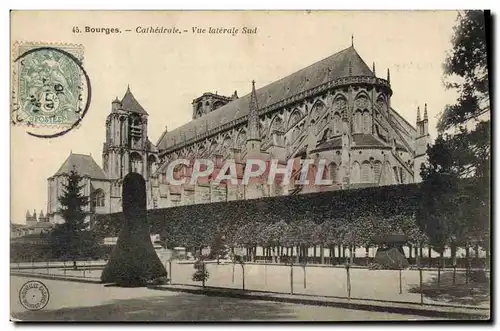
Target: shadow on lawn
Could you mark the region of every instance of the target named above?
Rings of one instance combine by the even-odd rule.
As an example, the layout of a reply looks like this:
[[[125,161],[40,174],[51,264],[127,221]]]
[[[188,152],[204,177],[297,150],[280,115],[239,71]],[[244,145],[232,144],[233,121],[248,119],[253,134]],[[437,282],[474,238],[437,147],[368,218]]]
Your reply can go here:
[[[422,291],[424,296],[434,301],[465,305],[477,306],[490,300],[490,283],[489,279],[484,279],[470,282],[466,284],[464,272],[456,273],[455,285],[453,285],[453,271],[441,272],[439,285],[438,280],[437,271],[431,280],[423,283]],[[409,289],[409,293],[421,293],[419,284],[417,284]]]
[[[294,313],[290,310],[274,303],[259,302],[235,299],[183,294],[133,299],[116,300],[110,303],[91,307],[78,307],[17,313],[14,317],[23,321],[147,321],[219,321],[242,320],[264,320],[293,319]]]

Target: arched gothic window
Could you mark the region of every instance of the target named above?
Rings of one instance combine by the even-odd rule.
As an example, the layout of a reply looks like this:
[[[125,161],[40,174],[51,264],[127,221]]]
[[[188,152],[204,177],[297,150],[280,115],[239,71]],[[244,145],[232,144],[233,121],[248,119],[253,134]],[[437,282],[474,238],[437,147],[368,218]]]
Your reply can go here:
[[[374,162],[374,181],[375,183],[379,183],[381,182],[380,179],[382,167],[382,163],[378,160]]]
[[[354,119],[354,133],[362,133],[362,114],[359,110],[355,112]]]
[[[358,162],[354,162],[353,167],[352,165],[351,178],[351,182],[354,183],[359,183],[360,181],[360,166]]]
[[[340,96],[336,98],[334,102],[334,110],[337,112],[341,113],[347,109],[347,103],[346,99],[342,96]]]
[[[130,170],[131,172],[135,172],[141,174],[142,174],[142,170],[143,162],[142,158],[140,155],[140,154],[134,152],[130,154]]]
[[[284,131],[283,124],[283,123],[280,117],[276,116],[273,120],[271,127],[271,133],[275,130],[280,131]]]
[[[368,111],[366,109],[363,113],[363,133],[368,134],[372,133],[371,132],[371,126],[370,115]]]
[[[246,140],[246,132],[243,130],[239,132],[238,135],[236,143],[236,146],[239,148],[243,148],[245,146]]]
[[[148,171],[147,175],[150,176],[157,170],[157,161],[155,156],[154,155],[150,155],[148,158],[148,163],[147,168],[148,166]]]
[[[395,183],[391,180],[393,180],[393,171],[389,162],[387,160],[384,164],[382,174],[382,183],[385,185],[389,185]]]
[[[314,120],[315,123],[322,115],[325,109],[325,107],[323,103],[319,101],[314,104],[314,105],[311,112],[311,122]]]
[[[333,117],[333,121],[332,131],[334,135],[340,133],[342,128],[341,127],[341,118],[339,113],[337,112],[336,112]]]
[[[333,183],[338,183],[338,169],[336,163],[332,162],[331,164],[330,162],[329,169],[330,179],[331,179]]]
[[[372,171],[370,163],[368,161],[364,161],[361,167],[361,182],[365,183],[369,183],[373,181],[373,177],[371,173]]]
[[[92,196],[90,200],[91,206],[92,208],[99,207],[105,207],[105,194],[103,190],[102,189],[98,189],[92,193]]]
[[[398,172],[398,168],[397,167],[393,167],[393,182],[399,184],[400,184],[399,176]]]
[[[293,126],[297,124],[301,117],[301,113],[297,110],[294,110],[290,117],[288,124],[288,130],[292,128]]]
[[[386,103],[384,98],[381,94],[377,99],[376,103],[379,108],[383,111],[387,110],[386,109]]]

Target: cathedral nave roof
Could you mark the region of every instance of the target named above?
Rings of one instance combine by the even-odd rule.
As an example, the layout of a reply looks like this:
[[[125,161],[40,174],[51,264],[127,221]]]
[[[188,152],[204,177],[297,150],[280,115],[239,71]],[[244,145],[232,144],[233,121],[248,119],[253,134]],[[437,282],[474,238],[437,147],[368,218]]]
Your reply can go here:
[[[352,46],[326,58],[296,72],[284,78],[262,87],[256,91],[259,107],[263,108],[276,103],[282,100],[333,80],[342,77],[351,76],[374,76],[373,73],[353,47]],[[185,140],[189,140],[197,135],[248,115],[250,98],[250,93],[215,110],[163,135],[163,139],[159,142],[158,146],[159,150],[168,148]]]

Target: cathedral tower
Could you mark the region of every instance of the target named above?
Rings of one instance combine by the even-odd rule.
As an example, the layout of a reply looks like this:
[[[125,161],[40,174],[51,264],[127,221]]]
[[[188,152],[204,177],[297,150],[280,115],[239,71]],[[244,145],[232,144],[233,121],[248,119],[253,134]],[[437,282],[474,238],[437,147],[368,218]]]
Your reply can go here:
[[[115,99],[112,103],[112,109],[106,120],[106,141],[103,148],[103,167],[105,172],[109,179],[122,179],[130,172],[136,172],[147,178],[149,174],[150,164],[153,160],[148,155],[151,146],[147,134],[147,126],[148,114],[135,98],[129,88],[128,88],[122,100]]]
[[[220,95],[216,93],[214,94],[209,92],[205,93],[201,96],[193,100],[192,104],[193,106],[193,119],[195,119],[205,115],[221,107],[234,100],[238,99],[236,90],[231,97]]]

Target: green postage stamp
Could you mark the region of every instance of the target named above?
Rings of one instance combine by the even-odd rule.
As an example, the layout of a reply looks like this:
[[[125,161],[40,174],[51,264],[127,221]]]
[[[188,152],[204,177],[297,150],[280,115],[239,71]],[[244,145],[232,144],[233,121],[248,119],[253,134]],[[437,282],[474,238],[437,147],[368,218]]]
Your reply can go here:
[[[58,128],[68,128],[77,124],[85,113],[88,102],[88,87],[86,83],[86,74],[82,65],[84,50],[82,45],[30,43],[15,43],[13,48],[12,97],[12,123],[33,127]]]

